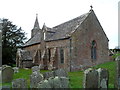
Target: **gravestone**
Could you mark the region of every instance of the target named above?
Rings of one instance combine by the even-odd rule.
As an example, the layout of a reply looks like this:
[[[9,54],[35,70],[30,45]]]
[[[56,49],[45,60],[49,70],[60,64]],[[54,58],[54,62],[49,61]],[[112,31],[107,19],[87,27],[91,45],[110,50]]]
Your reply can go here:
[[[48,80],[49,84],[50,84],[51,88],[54,88],[54,77],[50,77]]]
[[[32,68],[32,72],[38,71],[39,73],[40,71],[40,70],[39,66],[33,66]]]
[[[68,77],[68,72],[66,70],[62,69],[59,69],[54,71],[55,76],[62,77]]]
[[[19,72],[19,68],[17,67],[13,67],[14,73],[18,73]]]
[[[90,69],[85,70],[84,73],[84,78],[83,87],[86,88],[98,88],[98,72],[94,69],[88,68]]]
[[[99,68],[97,71],[98,71],[98,76],[99,74],[98,80],[98,84],[99,84],[98,88],[106,88],[107,89],[108,88],[108,84],[109,76],[108,70]]]
[[[39,83],[43,80],[43,76],[40,72],[34,71],[30,76],[30,88],[36,88],[38,86],[38,82]]]
[[[119,55],[116,59],[116,75],[115,88],[117,88],[119,90],[120,88],[120,57]]]
[[[27,81],[26,80],[21,78],[22,79],[17,79],[12,81],[12,90],[17,90],[15,89],[19,90],[17,89],[22,90],[24,89],[25,90],[27,89]]]
[[[61,84],[60,78],[57,76],[53,79],[53,88],[61,88],[62,87]]]
[[[61,84],[61,88],[69,88],[69,78],[65,77],[60,77]]]
[[[49,80],[46,80],[42,81],[42,82],[38,84],[37,88],[40,88],[38,90],[40,89],[41,90],[42,87],[42,89],[49,88],[47,89],[51,88],[51,86],[49,82],[47,81]]]
[[[51,77],[54,77],[54,72],[53,71],[51,72],[45,72],[43,75],[44,79],[47,79]]]
[[[2,82],[4,83],[8,83],[12,81],[14,73],[14,69],[13,71],[12,67],[5,65],[6,66],[2,66],[2,70],[1,73],[2,73],[0,77],[2,76]]]

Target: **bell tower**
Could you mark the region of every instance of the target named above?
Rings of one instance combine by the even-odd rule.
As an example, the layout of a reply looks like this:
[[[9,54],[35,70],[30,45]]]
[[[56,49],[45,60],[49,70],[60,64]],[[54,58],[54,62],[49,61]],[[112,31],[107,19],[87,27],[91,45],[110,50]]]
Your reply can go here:
[[[40,30],[38,19],[38,14],[36,14],[36,18],[33,29],[31,31],[31,38],[39,32]]]

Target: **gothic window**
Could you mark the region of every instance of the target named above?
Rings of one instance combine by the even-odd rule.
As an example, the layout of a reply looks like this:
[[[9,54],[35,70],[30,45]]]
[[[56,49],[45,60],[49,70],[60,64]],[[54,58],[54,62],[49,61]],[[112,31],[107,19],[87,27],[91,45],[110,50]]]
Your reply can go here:
[[[62,48],[60,48],[60,62],[63,63],[64,63],[64,49]]]
[[[96,59],[96,44],[95,40],[92,41],[91,50],[91,59]]]
[[[50,63],[51,53],[50,49],[48,49],[48,54],[49,52],[48,56],[49,54],[48,58],[49,56],[49,61]]]

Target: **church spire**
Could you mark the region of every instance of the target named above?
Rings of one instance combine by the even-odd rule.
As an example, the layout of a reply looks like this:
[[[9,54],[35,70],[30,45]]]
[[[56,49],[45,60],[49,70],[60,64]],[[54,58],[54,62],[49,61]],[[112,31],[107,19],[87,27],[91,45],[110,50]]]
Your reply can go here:
[[[38,14],[36,14],[36,18],[33,29],[40,29],[38,19]]]
[[[36,14],[36,18],[33,29],[31,31],[31,37],[32,37],[37,34],[40,30],[38,19],[38,14]]]

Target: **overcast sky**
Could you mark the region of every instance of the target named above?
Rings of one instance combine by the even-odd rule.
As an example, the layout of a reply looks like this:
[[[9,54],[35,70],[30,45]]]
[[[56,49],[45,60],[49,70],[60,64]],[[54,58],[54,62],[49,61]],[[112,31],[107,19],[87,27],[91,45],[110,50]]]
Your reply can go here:
[[[6,18],[13,22],[13,24],[14,24],[20,27],[21,25],[22,29],[27,33],[28,40],[30,38],[31,34],[31,29],[33,28],[36,16],[36,12],[38,14],[38,18],[40,26],[41,29],[42,27],[45,22],[46,26],[51,27],[58,25],[64,22],[79,16],[82,14],[89,12],[90,8],[90,5],[92,5],[95,12],[106,34],[110,41],[109,42],[109,48],[113,48],[118,45],[118,1],[120,0],[1,0],[0,3],[0,18]]]

